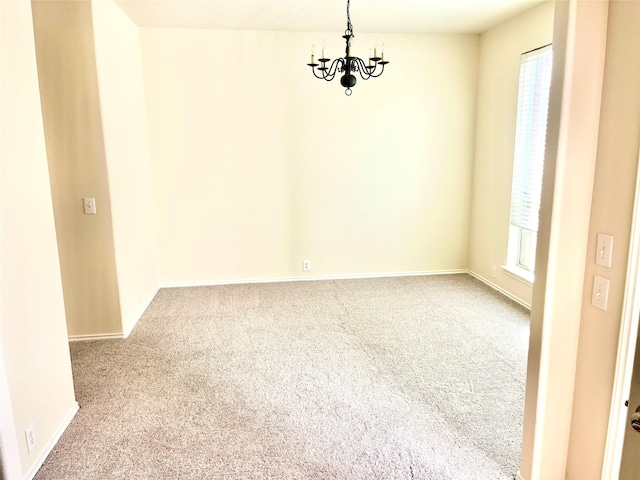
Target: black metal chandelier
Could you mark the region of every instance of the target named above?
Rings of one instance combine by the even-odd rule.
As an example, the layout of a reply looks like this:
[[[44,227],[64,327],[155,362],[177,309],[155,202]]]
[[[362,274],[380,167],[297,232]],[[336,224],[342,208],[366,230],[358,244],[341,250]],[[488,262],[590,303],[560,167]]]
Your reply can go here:
[[[356,84],[357,80],[354,74],[357,72],[363,80],[367,80],[371,78],[378,77],[383,73],[385,65],[390,62],[384,60],[384,50],[382,50],[380,58],[377,55],[377,46],[374,50],[374,54],[369,59],[368,66],[360,57],[351,56],[351,40],[354,36],[353,28],[350,17],[350,0],[347,0],[347,28],[343,37],[346,43],[346,52],[345,57],[336,59],[331,62],[330,67],[326,64],[332,60],[329,58],[324,58],[324,47],[322,51],[322,58],[317,59],[319,63],[315,63],[315,56],[313,51],[311,55],[311,63],[306,65],[310,66],[315,77],[321,79],[328,81],[333,80],[338,72],[343,73],[340,79],[341,85],[346,88],[345,93],[349,97],[352,93],[351,87]]]

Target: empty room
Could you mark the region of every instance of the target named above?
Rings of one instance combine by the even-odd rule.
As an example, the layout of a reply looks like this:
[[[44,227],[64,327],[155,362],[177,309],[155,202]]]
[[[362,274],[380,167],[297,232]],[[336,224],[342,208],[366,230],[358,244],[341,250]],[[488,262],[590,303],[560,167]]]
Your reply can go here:
[[[630,288],[626,270],[631,254],[640,127],[638,37],[639,1],[557,1],[525,0],[476,2],[223,0],[0,0],[2,124],[1,159],[0,441],[3,479],[201,478],[206,479],[494,479],[615,478],[622,458],[622,436],[614,409],[634,357],[620,355]]]

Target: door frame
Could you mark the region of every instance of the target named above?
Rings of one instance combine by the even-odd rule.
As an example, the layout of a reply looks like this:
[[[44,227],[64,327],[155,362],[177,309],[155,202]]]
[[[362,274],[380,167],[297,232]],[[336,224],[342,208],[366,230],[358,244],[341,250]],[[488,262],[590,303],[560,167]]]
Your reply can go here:
[[[628,407],[624,404],[629,400],[640,317],[640,169],[638,168],[636,184],[625,287],[614,380],[604,458],[602,474],[601,478],[605,480],[618,477],[621,464],[625,433],[627,426]],[[638,164],[640,168],[640,155],[639,151]]]

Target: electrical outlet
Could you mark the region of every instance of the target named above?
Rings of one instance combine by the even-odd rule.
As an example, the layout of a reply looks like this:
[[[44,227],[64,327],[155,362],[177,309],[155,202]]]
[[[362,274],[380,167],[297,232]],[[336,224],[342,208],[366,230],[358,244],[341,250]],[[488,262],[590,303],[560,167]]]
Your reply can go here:
[[[29,453],[35,448],[36,442],[34,428],[33,424],[30,424],[25,431],[25,435],[26,439],[28,453]]]
[[[496,276],[496,267],[494,266],[492,266],[491,271],[491,275],[494,279]]]
[[[310,260],[303,260],[303,271],[310,271],[311,269]]]

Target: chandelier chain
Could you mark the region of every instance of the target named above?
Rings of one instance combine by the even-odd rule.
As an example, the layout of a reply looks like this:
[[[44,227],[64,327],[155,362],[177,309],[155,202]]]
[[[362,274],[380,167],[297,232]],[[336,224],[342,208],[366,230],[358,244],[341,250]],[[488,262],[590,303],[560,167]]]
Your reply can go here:
[[[347,29],[345,33],[348,34],[353,34],[353,29],[350,16],[350,0],[347,0]]]

